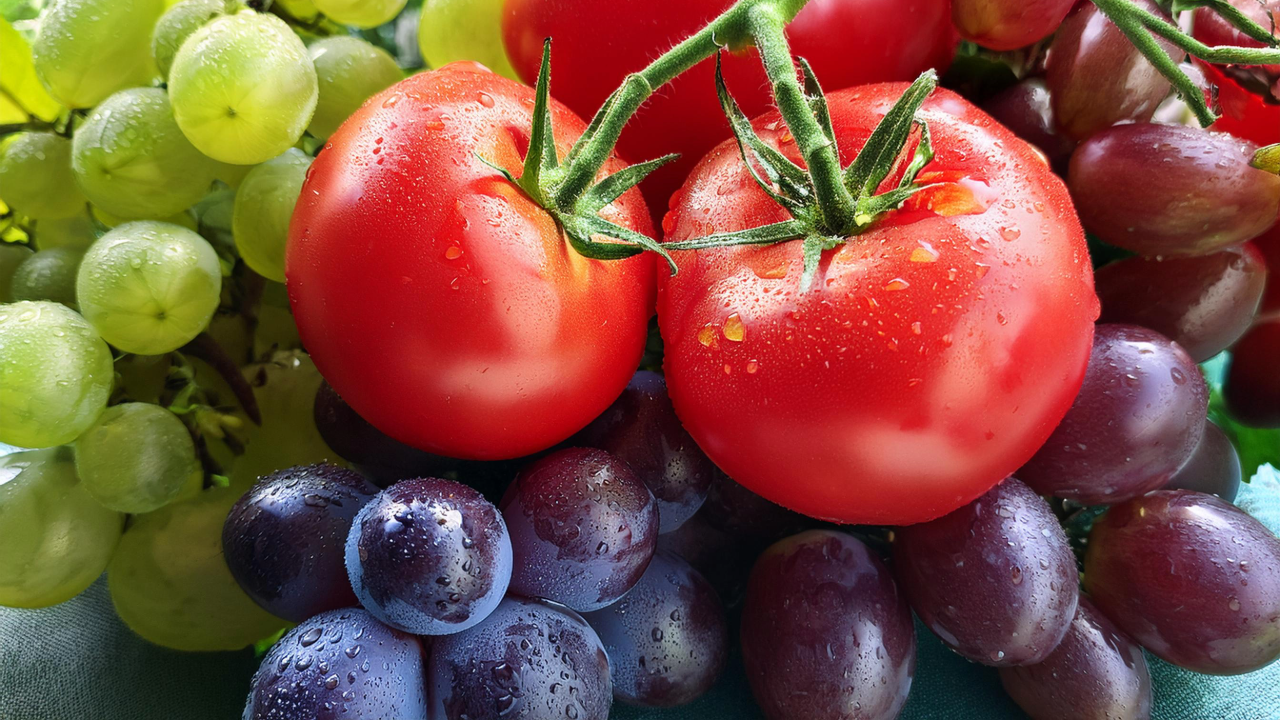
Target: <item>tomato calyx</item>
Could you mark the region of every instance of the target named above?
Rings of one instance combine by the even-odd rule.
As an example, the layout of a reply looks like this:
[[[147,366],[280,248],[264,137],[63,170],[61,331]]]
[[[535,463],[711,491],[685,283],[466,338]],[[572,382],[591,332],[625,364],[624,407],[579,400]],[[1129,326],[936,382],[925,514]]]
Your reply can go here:
[[[1280,143],[1275,143],[1258,149],[1253,156],[1250,163],[1252,167],[1274,174],[1280,175]]]

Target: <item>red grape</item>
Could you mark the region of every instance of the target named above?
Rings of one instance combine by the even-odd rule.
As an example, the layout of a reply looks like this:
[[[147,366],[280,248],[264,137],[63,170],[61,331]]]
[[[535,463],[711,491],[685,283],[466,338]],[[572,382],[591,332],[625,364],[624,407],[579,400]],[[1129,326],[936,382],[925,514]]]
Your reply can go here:
[[[952,21],[962,37],[985,47],[996,50],[1013,50],[1029,45],[1046,37],[1055,31],[1075,4],[1075,0],[952,0]]]
[[[1280,221],[1272,229],[1255,239],[1252,243],[1262,254],[1268,268],[1268,280],[1260,311],[1261,315],[1266,318],[1280,317]]]
[[[893,552],[895,572],[914,611],[945,643],[970,660],[993,666],[1027,665],[1043,661],[1061,641],[1074,616],[1079,595],[1076,563],[1065,533],[1049,505],[1022,482],[1010,477],[971,503],[937,520],[898,529]]]
[[[1213,422],[1206,422],[1203,435],[1192,456],[1165,485],[1164,489],[1185,489],[1214,495],[1233,503],[1239,491],[1242,479],[1242,468],[1239,454],[1228,436]]]
[[[713,527],[742,538],[763,541],[761,546],[812,525],[811,521],[803,516],[763,498],[735,481],[717,469],[702,514]]]
[[[1049,92],[1044,80],[1039,78],[1030,78],[1014,85],[983,103],[982,108],[1021,138],[1040,149],[1055,169],[1064,168],[1076,146],[1076,141],[1061,133],[1055,123]]]
[[[1230,414],[1244,424],[1255,427],[1280,427],[1280,315],[1256,326],[1234,346],[1224,386],[1224,397]]]
[[[1161,490],[1114,506],[1093,525],[1085,558],[1085,586],[1098,608],[1144,647],[1170,663],[1201,673],[1229,675],[1251,672],[1280,658],[1280,539],[1255,519],[1218,497],[1186,490]]]

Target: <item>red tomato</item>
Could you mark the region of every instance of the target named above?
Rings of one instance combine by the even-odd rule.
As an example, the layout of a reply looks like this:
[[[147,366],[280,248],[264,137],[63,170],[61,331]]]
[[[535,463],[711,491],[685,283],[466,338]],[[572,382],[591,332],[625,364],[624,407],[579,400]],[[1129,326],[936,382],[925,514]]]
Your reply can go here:
[[[737,481],[774,502],[816,517],[847,523],[908,524],[934,519],[971,501],[1022,465],[1041,446],[1070,407],[1082,381],[1099,310],[1085,239],[1065,187],[1029,145],[951,91],[939,91],[923,106],[938,156],[920,178],[942,184],[884,218],[876,228],[826,253],[810,291],[801,290],[802,242],[678,253],[679,275],[660,281],[658,307],[670,396],[686,428],[717,465]],[[694,169],[665,221],[670,241],[759,226],[788,218],[751,179],[734,144],[724,142]],[[847,164],[906,86],[883,83],[831,93],[828,98],[843,161]],[[799,163],[795,145],[775,110],[753,122],[762,137]]]
[[[583,117],[591,117],[628,73],[637,71],[732,5],[733,0],[507,0],[504,11],[503,31],[506,50],[520,77],[532,85],[538,71],[544,38],[553,38],[551,94]],[[950,0],[811,0],[786,31],[794,54],[808,59],[827,91],[872,82],[913,79],[928,68],[945,68],[953,57],[956,40],[950,14]],[[647,160],[676,151],[682,158],[655,172],[641,186],[654,212],[660,215],[671,195],[701,156],[730,134],[715,91],[713,60],[706,60],[662,89],[630,120],[618,146],[622,156],[633,161]],[[763,112],[774,104],[760,61],[753,53],[724,57],[724,74],[731,91],[749,117]]]
[[[1280,142],[1280,65],[1242,68],[1236,68],[1231,71],[1241,77],[1248,77],[1254,91],[1245,87],[1224,72],[1221,67],[1201,63],[1209,81],[1219,88],[1218,101],[1223,115],[1212,129],[1231,133],[1261,145]],[[1262,47],[1261,43],[1246,36],[1215,12],[1206,7],[1195,10],[1194,34],[1197,39],[1211,46],[1236,45],[1251,47]],[[1280,23],[1280,0],[1231,0],[1234,6],[1264,27],[1271,27],[1273,23]]]
[[[286,258],[287,287],[302,339],[324,377],[359,414],[393,438],[439,455],[476,459],[510,458],[541,450],[570,436],[607,408],[628,383],[641,356],[653,303],[654,262],[644,255],[613,263],[584,259],[567,244],[550,215],[475,155],[519,173],[531,122],[533,90],[467,63],[413,76],[373,98],[339,129],[313,164],[292,220]],[[632,190],[603,212],[608,219],[646,234],[653,231],[641,196]],[[569,109],[552,102],[557,147],[562,157],[586,126]],[[615,172],[624,165],[613,158],[605,170]]]

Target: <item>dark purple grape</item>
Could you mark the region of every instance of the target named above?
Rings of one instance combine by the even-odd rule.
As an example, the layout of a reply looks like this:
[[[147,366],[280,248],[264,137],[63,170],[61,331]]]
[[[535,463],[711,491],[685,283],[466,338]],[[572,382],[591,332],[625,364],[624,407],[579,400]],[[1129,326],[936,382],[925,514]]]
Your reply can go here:
[[[615,698],[629,704],[647,707],[671,707],[691,702],[711,688],[724,666],[728,650],[728,634],[722,603],[709,582],[684,560],[671,553],[658,552],[640,580],[624,598],[605,609],[584,616],[600,636],[608,654]]]
[[[711,525],[732,535],[759,541],[765,544],[812,526],[812,520],[763,498],[735,481],[717,469],[702,514]]]
[[[267,611],[291,622],[300,622],[320,612],[356,605],[343,562],[343,547],[354,517],[379,490],[357,473],[331,464],[292,467],[266,476],[240,498],[229,513],[223,527],[222,543],[226,564],[243,590]]]
[[[427,710],[423,647],[418,638],[384,626],[363,609],[352,608],[322,613],[297,625],[268,651],[253,679],[243,720],[353,720],[357,718],[425,718]]]
[[[387,625],[420,635],[440,635],[460,632],[481,622],[499,604],[511,580],[512,550],[505,523],[497,508],[474,489],[446,479],[416,479],[399,482],[379,494],[356,516],[346,543],[346,566],[352,586],[362,605]]]
[[[659,552],[666,551],[680,556],[708,580],[726,605],[735,605],[741,600],[752,564],[765,544],[733,535],[713,526],[707,521],[705,512],[700,512],[675,531],[659,536],[657,546]]]
[[[575,437],[574,444],[602,449],[627,463],[640,480],[647,485],[657,500],[660,519],[660,533],[672,532],[695,513],[704,502],[712,481],[714,466],[683,427],[675,414],[663,377],[653,372],[639,370],[614,404]]]
[[[482,623],[466,631],[435,640],[427,672],[431,702],[430,720],[607,720],[613,702],[609,661],[600,639],[586,621],[571,610],[543,601],[509,597]]]
[[[1009,88],[981,105],[991,116],[1014,132],[1019,137],[1040,149],[1054,168],[1064,168],[1076,145],[1076,141],[1061,133],[1055,124],[1049,91],[1044,80],[1039,78],[1029,78]]]
[[[1079,720],[1086,718],[1113,720],[1149,720],[1152,702],[1152,686],[1148,665],[1140,647],[1134,643],[1085,598],[1081,598],[1076,614],[1064,639],[1055,651],[1041,663],[1029,666],[1000,668],[999,674],[1005,690],[1033,720]]]
[[[1068,137],[1082,140],[1117,123],[1149,120],[1170,92],[1172,86],[1110,20],[1093,4],[1085,3],[1062,23],[1051,47],[1046,66],[1046,79],[1058,125]],[[1163,14],[1152,0],[1137,0],[1136,4],[1151,12]],[[1177,52],[1173,45],[1160,38],[1155,39],[1171,57]]]
[[[1192,456],[1165,485],[1164,489],[1185,489],[1215,495],[1229,502],[1234,502],[1238,494],[1242,480],[1242,468],[1239,454],[1229,437],[1214,423],[1206,421],[1203,435]]]
[[[1249,165],[1256,147],[1228,134],[1184,126],[1145,124],[1115,126],[1092,136],[1077,148],[1070,162],[1068,184],[1083,226],[1105,242],[1147,256],[1203,255],[1255,238],[1274,224],[1280,211],[1280,177]]]
[[[1267,428],[1280,428],[1280,374],[1277,370],[1277,360],[1280,356],[1280,314],[1259,323],[1232,348],[1232,355],[1223,390],[1227,408],[1235,419],[1248,426]]]
[[[1135,640],[1165,661],[1201,673],[1229,675],[1251,672],[1280,658],[1280,540],[1257,520],[1218,497],[1186,490],[1161,490],[1114,506],[1093,525],[1085,558],[1085,586],[1097,607]]]
[[[622,597],[641,578],[655,551],[659,520],[655,498],[624,462],[599,449],[570,448],[548,455],[526,467],[508,489],[500,505],[510,531],[515,563],[510,590],[520,595],[550,599],[584,613],[602,608]]]
[[[1157,259],[1134,257],[1107,265],[1096,273],[1095,284],[1102,307],[1101,322],[1131,324],[1157,331],[1182,346],[1196,362],[1202,362],[1216,355],[1238,340],[1249,329],[1259,308],[1267,279],[1265,260],[1260,252],[1249,244],[1204,256]]]
[[[384,486],[404,478],[434,476],[455,468],[460,464],[457,460],[424,452],[393,439],[380,431],[359,415],[339,396],[327,382],[322,382],[317,391],[313,409],[316,425],[326,444],[342,458],[357,465]]]
[[[1207,410],[1207,388],[1196,364],[1179,346],[1154,331],[1133,326],[1104,324],[1097,326],[1087,370],[1079,395],[1054,433],[1016,476],[1036,491],[1088,505],[1120,502],[1162,486],[1191,456],[1202,434]]]
[[[890,720],[897,717],[907,698],[915,668],[915,636],[911,612],[887,568],[865,545],[848,534],[814,529],[783,540],[766,549],[751,573],[741,627],[741,643],[748,678],[755,697],[768,720]]]
[[[893,548],[894,570],[905,595],[923,622],[960,655],[983,664],[995,666],[1030,665],[1044,660],[1062,640],[1074,616],[1079,595],[1076,563],[1066,535],[1049,505],[1022,482],[1010,477],[971,503],[937,520],[898,529]]]

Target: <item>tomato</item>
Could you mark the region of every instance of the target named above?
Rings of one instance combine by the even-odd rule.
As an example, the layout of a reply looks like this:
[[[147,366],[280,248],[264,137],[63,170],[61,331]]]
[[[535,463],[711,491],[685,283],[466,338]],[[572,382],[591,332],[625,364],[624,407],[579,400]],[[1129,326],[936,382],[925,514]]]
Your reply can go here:
[[[908,524],[934,519],[976,498],[1032,457],[1063,417],[1081,386],[1099,308],[1083,233],[1065,188],[1032,147],[951,91],[938,91],[926,102],[921,116],[929,123],[937,156],[918,179],[940,185],[919,194],[870,230],[825,253],[810,290],[801,289],[802,242],[676,253],[680,274],[659,282],[658,311],[670,396],[683,423],[702,449],[731,477],[767,499],[812,516],[847,523]],[[669,241],[772,224],[788,217],[752,180],[735,146],[726,141],[700,162],[676,197],[665,223]],[[879,84],[830,93],[828,99],[843,162],[848,163],[905,85]],[[799,163],[795,145],[775,110],[752,123],[762,137]]]
[[[550,215],[476,155],[519,174],[531,123],[534,91],[468,62],[411,77],[372,98],[335,133],[312,166],[292,220],[286,256],[287,286],[301,337],[321,373],[354,410],[391,437],[435,454],[472,459],[510,458],[541,450],[570,436],[607,408],[627,385],[641,356],[653,305],[654,263],[645,255],[612,262],[585,259],[569,246]],[[643,233],[652,233],[647,208],[634,189],[601,212],[608,219]],[[556,146],[562,158],[586,126],[569,109],[552,101]],[[605,166],[608,173],[624,167],[616,157]]]
[[[521,78],[532,84],[539,68],[544,37],[553,38],[551,94],[584,117],[591,117],[628,73],[641,70],[652,60],[732,5],[732,0],[507,0],[502,24],[507,53]],[[827,90],[871,82],[913,79],[928,68],[943,68],[951,61],[956,41],[950,14],[950,0],[811,0],[787,29],[793,53],[808,60]],[[648,160],[674,151],[682,158],[657,171],[641,185],[652,209],[658,214],[699,158],[730,134],[715,91],[714,60],[706,60],[657,92],[631,120],[620,139],[619,152],[631,161]],[[724,73],[730,89],[748,116],[763,112],[774,104],[759,58],[753,52],[724,56]]]
[[[1280,142],[1280,65],[1230,68],[1230,77],[1221,66],[1200,63],[1209,81],[1218,87],[1218,101],[1223,115],[1212,129],[1231,133],[1261,145]],[[1206,7],[1195,10],[1194,36],[1209,46],[1231,45],[1262,47],[1261,43],[1246,36],[1216,13]],[[1264,27],[1273,27],[1273,23],[1280,23],[1280,0],[1231,0],[1233,6]],[[1247,87],[1235,78],[1245,81]]]

